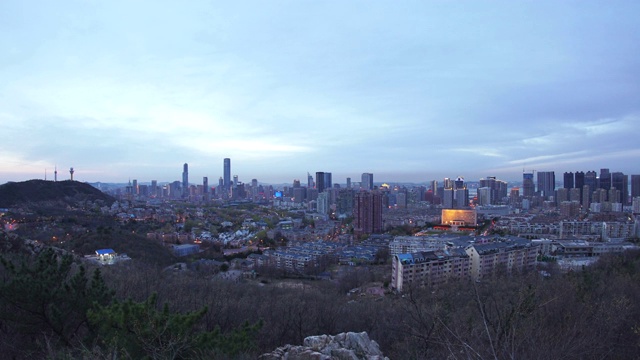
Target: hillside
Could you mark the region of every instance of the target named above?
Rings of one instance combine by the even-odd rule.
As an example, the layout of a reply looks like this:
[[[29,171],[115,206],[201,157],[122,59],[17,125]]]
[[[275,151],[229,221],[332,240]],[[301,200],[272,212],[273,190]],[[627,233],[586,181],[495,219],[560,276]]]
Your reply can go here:
[[[22,182],[10,182],[0,186],[0,208],[8,208],[32,204],[51,202],[65,204],[71,204],[83,201],[92,201],[101,200],[108,204],[114,203],[115,199],[88,184],[71,180],[57,182],[41,180],[30,180]]]

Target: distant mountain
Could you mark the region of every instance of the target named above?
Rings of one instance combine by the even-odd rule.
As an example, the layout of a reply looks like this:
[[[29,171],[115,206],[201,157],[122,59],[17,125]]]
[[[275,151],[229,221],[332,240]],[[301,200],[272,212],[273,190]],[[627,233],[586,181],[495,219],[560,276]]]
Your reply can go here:
[[[86,183],[68,180],[64,181],[29,180],[22,182],[10,182],[0,186],[0,208],[8,208],[40,203],[49,203],[70,204],[86,201],[92,201],[101,200],[108,204],[114,203],[115,199]]]

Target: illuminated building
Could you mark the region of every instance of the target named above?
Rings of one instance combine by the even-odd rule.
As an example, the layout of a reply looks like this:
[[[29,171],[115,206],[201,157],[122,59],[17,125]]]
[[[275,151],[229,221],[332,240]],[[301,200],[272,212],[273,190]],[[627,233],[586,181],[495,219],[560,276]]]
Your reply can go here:
[[[476,210],[472,209],[442,209],[441,216],[441,224],[443,225],[455,227],[473,227],[477,226],[477,214]]]

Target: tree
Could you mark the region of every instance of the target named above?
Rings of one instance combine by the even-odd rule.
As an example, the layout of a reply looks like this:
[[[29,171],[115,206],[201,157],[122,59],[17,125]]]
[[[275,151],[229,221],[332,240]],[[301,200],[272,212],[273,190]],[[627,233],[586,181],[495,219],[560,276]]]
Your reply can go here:
[[[262,325],[261,321],[251,326],[248,322],[228,334],[222,334],[218,327],[209,332],[202,329],[201,320],[207,312],[207,307],[183,314],[170,312],[168,304],[164,305],[161,310],[157,309],[157,294],[153,293],[146,301],[138,303],[130,299],[123,302],[117,302],[108,306],[101,306],[96,309],[89,311],[89,318],[92,324],[99,328],[100,340],[99,346],[108,351],[115,357],[122,356],[134,359],[183,359],[192,358],[197,355],[221,353],[235,355],[253,348],[253,336]]]
[[[2,256],[0,261],[5,271],[5,277],[0,285],[0,319],[11,325],[13,329],[28,338],[36,336],[44,336],[47,340],[66,346],[73,346],[82,341],[84,337],[91,334],[86,314],[89,309],[99,304],[107,304],[111,302],[114,293],[105,285],[99,268],[95,270],[90,281],[84,267],[74,263],[73,256],[68,254],[60,255],[50,248],[42,251],[35,259],[22,258],[19,267]]]

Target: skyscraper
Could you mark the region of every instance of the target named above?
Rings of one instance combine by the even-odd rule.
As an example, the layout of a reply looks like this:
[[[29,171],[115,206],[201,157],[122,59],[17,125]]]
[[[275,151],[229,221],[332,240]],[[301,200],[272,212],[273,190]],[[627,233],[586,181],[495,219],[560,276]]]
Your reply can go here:
[[[151,194],[149,194],[153,197],[155,197],[159,196],[158,186],[157,184],[157,180],[152,180],[151,183]]]
[[[600,169],[599,185],[598,188],[603,188],[601,189],[609,190],[611,187],[611,173],[610,173],[608,168],[607,168]]]
[[[188,196],[188,186],[189,188],[188,179],[188,164],[186,163],[185,162],[183,166],[182,181],[182,193],[184,197]]]
[[[316,176],[315,187],[318,191],[318,193],[319,193],[323,192],[325,188],[325,184],[324,179],[325,181],[324,172],[316,172]]]
[[[208,178],[209,177],[203,177],[203,192],[204,194],[208,194],[209,193]]]
[[[361,188],[365,189],[366,190],[372,190],[373,188],[373,174],[371,173],[363,173],[361,176]]]
[[[563,177],[563,188],[569,189],[574,188],[574,176],[573,172],[564,172]]]
[[[382,232],[382,211],[383,207],[382,202],[382,193],[376,190],[372,191],[361,191],[355,194],[354,201],[354,234],[357,236],[365,234],[378,233]]]
[[[585,184],[585,176],[584,172],[580,171],[576,171],[578,172],[575,172],[575,178],[574,187],[580,190],[580,201],[581,203],[584,195],[583,192],[583,188]]]
[[[225,158],[223,161],[223,186],[225,190],[229,191],[231,188],[231,169],[230,158]]]
[[[523,194],[522,194],[525,198],[533,196],[535,192],[534,179],[534,174],[532,173],[523,173]]]
[[[324,175],[324,183],[325,189],[328,189],[333,187],[332,178],[332,173],[328,172],[325,172]]]
[[[587,197],[589,203],[591,202],[593,193],[598,187],[597,174],[595,171],[587,171],[585,174],[584,181],[584,185],[589,187],[589,191],[585,194],[585,189],[583,186],[583,204],[584,202],[584,198]]]
[[[628,176],[620,172],[612,172],[611,175],[611,187],[617,189],[620,193],[620,202],[625,206],[631,204],[628,200],[629,196],[628,187]]]
[[[555,196],[555,173],[552,171],[541,171],[537,173],[538,187],[538,191],[540,195],[547,199],[551,196]]]
[[[316,189],[318,190],[318,194],[332,187],[332,174],[329,172],[316,172]]]
[[[631,175],[631,194],[632,198],[639,197],[640,197],[640,175]]]

